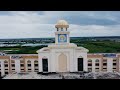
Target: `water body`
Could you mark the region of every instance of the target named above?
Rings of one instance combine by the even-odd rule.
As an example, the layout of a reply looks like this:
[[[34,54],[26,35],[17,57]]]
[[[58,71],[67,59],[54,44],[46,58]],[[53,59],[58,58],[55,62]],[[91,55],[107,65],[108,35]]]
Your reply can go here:
[[[52,43],[48,43],[44,44],[24,44],[20,46],[36,46],[47,45],[51,44]]]
[[[35,46],[48,45],[52,43],[46,43],[44,44],[23,44],[20,46]],[[0,47],[7,47],[10,46],[8,47],[12,46],[11,47],[15,46],[19,46],[21,44],[0,44]]]

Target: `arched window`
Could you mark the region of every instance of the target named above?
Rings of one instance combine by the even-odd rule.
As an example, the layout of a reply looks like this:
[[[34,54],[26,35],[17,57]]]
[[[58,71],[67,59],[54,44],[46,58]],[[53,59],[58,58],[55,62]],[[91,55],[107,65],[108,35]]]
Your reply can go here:
[[[9,62],[5,60],[4,63],[8,63]]]
[[[20,60],[20,63],[24,63],[24,60]]]
[[[88,61],[88,71],[91,72],[92,70],[92,60],[90,58]]]
[[[90,60],[89,58],[88,62],[92,62],[91,58]]]
[[[99,59],[97,59],[96,58],[95,63],[96,61],[95,66],[99,66]],[[97,68],[96,67],[96,69],[97,69]]]
[[[11,63],[15,63],[15,60],[11,60]]]
[[[4,67],[5,73],[6,74],[8,74],[9,70],[8,61],[6,60],[4,61],[4,65],[5,69]]]
[[[47,59],[47,57],[45,56],[41,59]]]
[[[35,60],[34,63],[34,71],[37,72],[38,72],[38,60]]]
[[[28,59],[27,63],[31,63],[30,59],[29,61]]]
[[[15,60],[11,60],[11,67],[15,67]]]
[[[36,60],[35,59],[34,64],[38,64],[38,61]]]
[[[27,62],[27,66],[28,72],[31,72],[31,61],[29,59]]]
[[[29,60],[27,61],[28,67],[31,67],[31,61]]]
[[[24,66],[24,60],[20,60],[20,67],[23,68]]]
[[[96,59],[95,62],[99,62],[99,59]]]
[[[80,58],[84,58],[81,56],[77,57]]]

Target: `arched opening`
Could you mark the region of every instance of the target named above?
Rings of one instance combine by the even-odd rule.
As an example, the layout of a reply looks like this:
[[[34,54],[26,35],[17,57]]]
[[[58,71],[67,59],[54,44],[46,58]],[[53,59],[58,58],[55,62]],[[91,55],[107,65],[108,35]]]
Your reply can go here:
[[[99,59],[96,59],[95,62],[95,71],[98,72],[99,72],[99,68],[100,70],[99,65]]]
[[[42,58],[42,62],[43,72],[48,72],[48,58]]]
[[[99,63],[99,59],[97,59],[94,61]]]
[[[83,71],[83,57],[79,56],[81,57],[78,57],[77,61],[78,59],[78,71]]]
[[[31,73],[31,61],[29,60],[27,61],[27,65],[28,69],[27,67],[29,73],[30,71]]]
[[[9,64],[7,60],[4,61],[4,65],[5,69],[4,67],[5,73],[6,74],[10,73],[9,72]]]
[[[88,61],[88,71],[91,72],[92,70],[92,60],[90,58]]]
[[[24,64],[24,60],[20,60],[20,68],[21,72],[24,72],[25,71]]]
[[[15,72],[15,60],[11,60],[11,71],[14,72]]]
[[[67,72],[67,56],[62,53],[63,54],[60,54],[58,58],[60,59],[58,59],[59,67],[59,72]]]
[[[35,60],[34,63],[34,71],[37,72],[38,72],[38,60]]]

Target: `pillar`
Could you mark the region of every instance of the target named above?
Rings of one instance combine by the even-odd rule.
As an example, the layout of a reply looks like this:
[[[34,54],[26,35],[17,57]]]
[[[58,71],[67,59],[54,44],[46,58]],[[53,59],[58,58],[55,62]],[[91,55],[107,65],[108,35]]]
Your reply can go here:
[[[95,60],[92,60],[92,72],[95,72]]]
[[[31,60],[31,69],[33,73],[34,71],[34,60]]]
[[[74,50],[73,50],[73,54],[71,50],[69,55],[70,58],[69,58],[69,62],[70,64],[69,64],[70,66],[69,66],[70,68],[69,68],[70,72],[74,72],[74,71],[77,71],[77,67],[76,67],[76,70],[75,70],[75,68],[74,68],[75,65],[74,64],[76,64],[77,65],[77,60],[74,61]],[[74,63],[75,62],[75,63]]]
[[[38,55],[38,60],[39,72],[42,72],[43,71],[42,66],[42,59],[40,55],[38,53],[39,57]]]
[[[15,70],[18,74],[20,71],[20,60],[15,60]]]
[[[107,72],[112,72],[113,70],[113,59],[112,58],[108,58],[107,61]]]
[[[88,61],[87,58],[87,53],[85,53],[85,56],[83,58],[83,69],[84,71],[88,71],[88,67],[87,62]]]
[[[50,65],[50,72],[57,72],[55,71],[55,65],[57,65],[55,64],[55,52],[54,51],[51,51],[51,55],[50,55],[50,58],[51,60],[48,60],[48,63],[52,64]],[[48,67],[49,68],[49,67]],[[49,70],[49,69],[48,69]]]
[[[2,60],[1,63],[1,76],[5,75],[4,63],[4,60]]]

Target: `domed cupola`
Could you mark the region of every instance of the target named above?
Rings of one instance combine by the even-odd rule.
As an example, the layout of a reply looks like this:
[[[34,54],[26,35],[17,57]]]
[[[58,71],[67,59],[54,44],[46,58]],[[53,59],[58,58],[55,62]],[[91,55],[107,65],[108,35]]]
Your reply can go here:
[[[67,28],[69,28],[69,25],[67,21],[63,20],[59,20],[55,26],[57,29],[57,31],[67,31]]]
[[[55,43],[58,44],[68,44],[70,42],[69,35],[70,32],[66,30],[69,28],[69,25],[67,21],[63,20],[59,20],[55,26],[56,29],[57,27],[57,31],[55,33]]]

